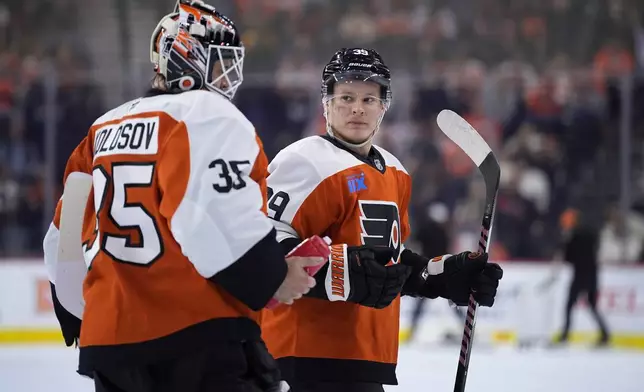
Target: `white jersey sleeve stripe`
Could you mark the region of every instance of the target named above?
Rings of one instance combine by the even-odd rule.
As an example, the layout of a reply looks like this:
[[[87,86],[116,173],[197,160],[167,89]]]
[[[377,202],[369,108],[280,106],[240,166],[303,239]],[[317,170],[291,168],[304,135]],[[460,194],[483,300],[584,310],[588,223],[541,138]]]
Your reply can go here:
[[[259,185],[249,177],[259,151],[251,124],[234,117],[222,117],[214,118],[206,113],[194,113],[187,117],[186,126],[189,141],[190,173],[184,197],[171,220],[172,233],[185,254],[202,276],[209,278],[230,266],[267,235],[274,228],[262,211],[263,199]],[[201,121],[190,121],[190,117]]]
[[[311,164],[311,161],[296,151],[289,149],[285,149],[280,152],[271,162],[268,167],[269,175],[267,180],[268,186],[278,192],[285,192],[288,197],[288,202],[279,214],[269,204],[268,215],[273,219],[290,224],[300,208],[302,204],[320,183],[322,179],[315,166]],[[276,226],[279,234],[280,229],[284,229],[284,225]],[[291,228],[292,233],[296,234],[294,229]]]

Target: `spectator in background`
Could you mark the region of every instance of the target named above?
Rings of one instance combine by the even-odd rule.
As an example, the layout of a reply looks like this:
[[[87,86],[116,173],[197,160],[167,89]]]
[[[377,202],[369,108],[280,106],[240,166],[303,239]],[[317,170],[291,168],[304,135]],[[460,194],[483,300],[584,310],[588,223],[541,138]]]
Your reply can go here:
[[[60,181],[63,177],[67,157],[71,154],[72,150],[85,136],[94,119],[98,118],[102,112],[102,100],[98,90],[93,82],[87,78],[86,71],[82,64],[82,60],[78,54],[73,52],[71,47],[67,45],[61,45],[56,51],[55,65],[59,78],[53,101],[48,100],[46,88],[46,79],[48,75],[41,74],[39,79],[32,84],[26,94],[24,104],[25,139],[36,147],[42,160],[45,156],[45,138],[46,122],[50,120],[45,117],[46,105],[55,105],[57,135],[55,139],[56,145],[55,180]]]
[[[236,14],[245,32],[246,49],[253,59],[243,64],[247,80],[237,96],[239,107],[255,125],[269,157],[291,141],[310,134],[323,134],[325,125],[317,92],[311,90],[307,81],[327,59],[325,54],[342,45],[362,44],[373,47],[392,60],[401,76],[394,89],[394,104],[377,138],[397,155],[416,179],[410,220],[424,220],[427,203],[440,199],[458,222],[454,238],[465,246],[476,243],[480,212],[474,213],[484,201],[471,199],[471,187],[479,173],[469,159],[435,128],[435,115],[445,107],[463,114],[483,135],[503,162],[520,174],[500,192],[499,221],[492,257],[548,258],[558,245],[558,216],[572,199],[587,210],[597,209],[618,187],[618,128],[621,120],[622,92],[617,81],[644,64],[643,1],[610,0],[595,2],[576,0],[520,1],[478,0],[236,0],[220,5]],[[65,157],[101,110],[102,101],[115,99],[94,86],[86,71],[105,81],[100,64],[94,67],[82,60],[82,45],[73,41],[88,34],[84,27],[98,28],[108,39],[119,26],[106,17],[99,24],[81,23],[92,10],[89,3],[72,0],[8,0],[0,4],[0,164],[5,170],[3,181],[7,190],[15,183],[18,196],[24,199],[12,216],[25,212],[19,222],[25,230],[41,230],[34,208],[37,196],[25,203],[42,179],[44,163],[45,95],[42,64],[51,59],[61,74],[55,100],[57,120],[56,156]],[[644,251],[636,234],[618,235],[610,223],[602,235],[600,252],[613,262],[620,262],[620,242],[626,241],[629,262]],[[644,143],[644,111],[636,110],[644,100],[644,83],[634,78],[632,146]],[[172,8],[172,0],[141,0],[121,2],[134,14]],[[121,53],[124,41],[105,39],[101,46],[92,46],[91,53]],[[633,177],[642,178],[644,153],[633,147]],[[644,180],[632,185],[632,200],[644,206]],[[31,242],[26,238],[4,241],[17,249]],[[45,37],[23,27],[36,24],[48,32]],[[149,38],[138,36],[136,28],[131,30],[130,44]],[[59,178],[65,162],[51,162]],[[19,251],[39,254],[40,246]],[[15,228],[15,220],[0,223]],[[528,230],[529,235],[518,235],[519,230]]]
[[[0,54],[0,143],[7,143],[10,138],[10,131],[12,127],[12,119],[15,106],[15,100],[14,96],[15,92],[15,87],[16,73],[11,69],[13,68],[11,64],[15,62],[15,58],[8,53]]]
[[[564,119],[565,132],[562,138],[566,158],[565,165],[568,178],[578,178],[594,161],[602,141],[602,111],[599,103],[600,97],[592,87],[590,76],[586,73],[576,75],[573,79],[573,83],[575,92],[567,103],[565,110]]]
[[[632,55],[619,40],[613,39],[607,39],[605,43],[594,57],[593,66],[596,88],[599,92],[603,92],[608,84],[615,83],[620,77],[631,73],[634,68],[634,60]]]
[[[537,224],[539,215],[535,203],[525,197],[521,192],[520,184],[522,179],[524,163],[506,161],[501,163],[501,181],[497,201],[497,213],[495,225],[497,239],[502,242],[511,257],[521,259],[528,259],[540,254],[541,244],[535,238],[539,233],[535,232],[539,229]]]
[[[644,238],[644,220],[642,216],[634,211],[630,211],[626,217],[617,205],[613,204],[608,207],[606,223],[601,230],[599,241],[599,262],[603,264],[633,264],[639,261],[640,256],[643,252]]]
[[[35,249],[42,246],[42,242],[45,232],[44,228],[39,223],[44,221],[44,196],[42,179],[40,175],[25,176],[21,184],[22,193],[17,205],[17,212],[14,220],[16,229],[19,230],[22,245],[27,249]]]
[[[20,250],[21,245],[20,238],[16,236],[15,224],[16,212],[20,198],[19,194],[20,190],[18,182],[10,176],[9,169],[0,162],[0,253],[4,253],[11,251],[15,252]]]
[[[570,287],[565,312],[565,323],[560,336],[557,341],[560,344],[568,341],[571,324],[571,317],[572,309],[580,295],[584,295],[600,331],[600,337],[597,343],[600,347],[609,343],[609,333],[605,322],[597,309],[598,285],[598,277],[597,254],[599,240],[597,231],[584,222],[582,217],[576,210],[567,210],[562,217],[562,222],[566,222],[562,235],[564,239],[563,250],[564,260],[573,266],[573,277]]]
[[[470,180],[466,197],[458,200],[453,210],[452,220],[453,238],[452,248],[459,249],[461,248],[466,249],[477,246],[480,234],[481,223],[479,219],[474,219],[471,217],[482,217],[486,196],[485,189],[485,184],[482,177],[476,177]],[[495,240],[493,243],[499,241]]]
[[[345,39],[355,43],[356,46],[369,46],[376,40],[377,30],[376,21],[372,16],[368,14],[367,10],[358,3],[351,2],[348,12],[339,20],[338,27],[341,36]]]
[[[415,127],[413,135],[407,142],[404,148],[392,149],[393,151],[402,150],[400,156],[404,157],[404,164],[407,168],[410,174],[415,180],[412,184],[412,195],[410,209],[412,216],[412,220],[417,216],[424,220],[428,206],[431,202],[441,198],[442,186],[446,178],[445,173],[445,169],[442,162],[441,152],[435,142],[436,136],[440,134],[434,116],[429,121],[421,123],[422,125]]]

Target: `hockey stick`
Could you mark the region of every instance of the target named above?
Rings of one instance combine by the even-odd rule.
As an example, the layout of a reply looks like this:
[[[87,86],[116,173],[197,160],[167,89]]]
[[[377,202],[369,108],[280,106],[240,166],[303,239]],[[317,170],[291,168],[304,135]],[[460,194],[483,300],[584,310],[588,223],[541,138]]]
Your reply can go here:
[[[478,251],[483,252],[488,252],[490,247],[490,237],[492,232],[495,209],[500,177],[500,167],[493,153],[487,143],[469,123],[453,111],[443,109],[437,117],[437,123],[442,132],[462,149],[477,166],[483,176],[486,187],[486,202]],[[454,392],[464,392],[467,377],[475,327],[478,304],[474,299],[473,295],[470,295],[463,335],[459,361],[454,388]]]

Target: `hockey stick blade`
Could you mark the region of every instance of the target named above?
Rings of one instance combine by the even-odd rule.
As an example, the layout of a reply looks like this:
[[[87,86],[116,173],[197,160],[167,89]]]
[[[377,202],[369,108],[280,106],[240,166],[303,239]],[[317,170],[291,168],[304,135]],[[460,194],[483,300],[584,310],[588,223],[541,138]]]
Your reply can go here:
[[[500,168],[497,160],[489,146],[476,130],[464,119],[456,113],[450,110],[442,110],[437,117],[437,123],[442,132],[465,152],[479,169],[484,179],[486,187],[486,207],[485,214],[490,216],[490,220],[494,208],[500,180]],[[487,240],[480,251],[487,250]]]
[[[486,187],[486,202],[478,248],[479,252],[489,252],[497,196],[500,178],[500,167],[490,147],[475,129],[463,118],[451,110],[442,110],[437,117],[437,123],[442,132],[463,150],[477,166],[484,179]],[[478,306],[473,296],[470,295],[463,335],[455,383],[454,392],[464,392],[467,377],[476,321],[476,314]]]
[[[86,205],[92,186],[92,176],[85,173],[73,172],[67,178],[63,193],[59,233],[59,240],[56,270],[56,294],[61,304],[68,311],[82,320],[84,305],[82,287],[87,268],[84,259],[82,247],[82,228]]]
[[[437,122],[442,132],[463,150],[477,166],[480,166],[487,156],[491,151],[490,147],[472,126],[460,116],[451,110],[442,110],[437,117]]]

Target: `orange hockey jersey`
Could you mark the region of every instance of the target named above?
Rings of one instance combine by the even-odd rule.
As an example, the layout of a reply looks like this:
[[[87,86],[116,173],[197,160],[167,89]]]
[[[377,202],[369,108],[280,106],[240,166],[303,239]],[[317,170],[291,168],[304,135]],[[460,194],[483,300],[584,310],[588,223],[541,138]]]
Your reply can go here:
[[[399,161],[384,149],[374,146],[370,158],[360,157],[327,136],[314,136],[299,141],[282,150],[269,165],[269,214],[275,221],[279,241],[295,237],[301,239],[314,235],[329,236],[334,244],[388,246],[394,249],[394,263],[398,260],[404,242],[409,234],[408,207],[412,180]],[[326,300],[306,297],[296,301],[292,306],[282,306],[272,311],[264,311],[262,322],[262,333],[270,352],[278,359],[283,375],[287,381],[358,381],[397,384],[395,370],[397,359],[400,298],[384,309],[375,309],[344,301],[350,291],[349,282],[345,279],[343,293],[337,291]],[[330,287],[332,280],[332,269],[328,267],[325,282]],[[328,288],[327,293],[335,292]]]
[[[166,358],[221,340],[259,339],[258,312],[273,295],[285,277],[286,265],[271,222],[265,215],[267,160],[251,123],[225,98],[206,91],[192,91],[175,95],[165,94],[140,99],[124,104],[99,118],[69,159],[65,177],[75,171],[93,174],[93,189],[85,211],[82,246],[88,271],[82,288],[85,304],[80,338],[81,366],[89,369],[121,363],[139,363]],[[45,258],[52,283],[56,282],[57,242],[61,203],[44,242]]]

